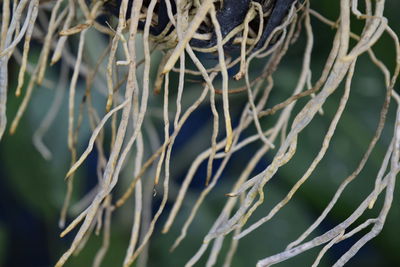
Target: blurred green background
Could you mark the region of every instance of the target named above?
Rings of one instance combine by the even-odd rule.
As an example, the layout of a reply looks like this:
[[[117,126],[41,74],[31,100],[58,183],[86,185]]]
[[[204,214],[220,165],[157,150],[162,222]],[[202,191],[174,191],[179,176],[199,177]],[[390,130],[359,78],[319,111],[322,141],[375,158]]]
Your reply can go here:
[[[38,87],[16,134],[12,136],[6,135],[0,143],[0,266],[9,267],[27,266],[31,267],[52,266],[71,243],[74,232],[63,239],[59,238],[58,218],[66,188],[64,177],[69,165],[70,157],[67,148],[67,103],[65,98],[60,113],[44,139],[54,155],[50,161],[45,161],[32,145],[32,137],[55,95],[52,90]],[[341,181],[355,169],[370,141],[376,128],[385,93],[382,75],[364,54],[358,62],[349,102],[327,154],[311,178],[284,209],[272,220],[241,241],[232,266],[254,266],[257,260],[280,251],[303,232],[317,217],[331,198]],[[208,231],[225,200],[224,194],[229,192],[234,180],[241,172],[243,165],[261,143],[256,143],[232,158],[218,186],[209,196],[197,215],[186,239],[176,251],[169,253],[169,249],[180,230],[190,208],[196,200],[204,182],[204,165],[199,171],[184,206],[169,234],[163,235],[160,227],[166,218],[162,216],[151,243],[149,266],[183,266],[200,246],[203,235]],[[297,153],[291,162],[281,169],[266,190],[266,201],[253,216],[249,224],[267,213],[287,192],[303,173],[318,151],[324,134],[336,109],[343,91],[341,87],[324,105],[324,115],[318,115],[301,134]],[[336,207],[314,234],[321,234],[346,219],[374,187],[374,180],[392,133],[395,108],[392,104],[383,135],[360,177],[348,187]],[[382,233],[366,245],[346,266],[400,266],[400,229],[399,190],[397,185],[393,205]],[[193,115],[177,141],[177,147],[174,151],[172,177],[177,188],[194,156],[205,148],[209,142],[211,113],[207,105]],[[300,38],[291,48],[274,76],[275,86],[271,96],[270,104],[279,102],[289,96],[298,78],[305,41],[304,32]],[[114,214],[110,249],[102,266],[121,266],[129,239],[133,211],[131,203]],[[313,18],[315,45],[313,53],[313,82],[318,78],[330,48],[334,31]],[[85,165],[77,174],[73,202],[77,201],[94,186],[96,179],[95,173],[96,153],[92,153]],[[101,243],[102,237],[93,235],[84,250],[76,257],[72,257],[67,266],[91,266],[94,256]],[[7,116],[11,122],[22,99],[14,98],[15,81],[19,70],[14,61],[11,67]],[[376,54],[392,69],[394,65],[394,45],[386,35],[375,47]],[[323,259],[320,266],[331,266],[365,231],[349,240],[334,246]],[[393,30],[400,36],[400,1],[388,1],[385,13]],[[338,16],[338,1],[311,1],[311,7],[333,20]],[[319,247],[277,266],[310,266],[321,248]],[[232,96],[232,114],[238,114],[247,99],[246,93]],[[151,109],[155,114],[161,106],[161,97],[153,95],[150,100]],[[375,208],[367,212],[359,222],[377,215],[382,202],[381,197]],[[87,129],[83,128],[79,141],[82,152],[89,138]],[[261,171],[268,163],[271,153],[258,164],[256,170]],[[154,124],[161,137],[163,126],[154,114]],[[47,77],[56,82],[56,67],[48,70]],[[200,91],[195,83],[184,89],[189,93]],[[104,107],[104,97],[97,96],[99,108]],[[359,32],[363,24],[355,22],[354,32]],[[159,204],[161,193],[153,199],[155,207]],[[229,242],[225,242],[222,255],[229,249]],[[305,104],[300,100],[295,109],[296,112]],[[84,87],[81,81],[78,99],[82,94]],[[220,256],[217,266],[221,266],[224,257]],[[266,125],[271,122],[267,119],[262,122]],[[176,83],[176,77],[172,77],[172,84]],[[204,259],[198,266],[205,265]],[[175,92],[171,90],[172,100]],[[127,181],[131,178],[126,174]]]

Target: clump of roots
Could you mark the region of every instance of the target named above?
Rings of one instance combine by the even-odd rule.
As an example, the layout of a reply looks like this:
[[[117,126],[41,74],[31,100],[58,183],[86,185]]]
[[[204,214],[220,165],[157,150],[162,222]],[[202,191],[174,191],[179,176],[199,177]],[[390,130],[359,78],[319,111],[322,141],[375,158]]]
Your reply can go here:
[[[190,1],[124,0],[115,2],[118,8],[111,11],[119,17],[108,25],[98,21],[108,1],[63,0],[48,1],[30,0],[3,0],[0,51],[0,139],[6,130],[6,104],[8,84],[8,62],[13,56],[20,66],[16,96],[24,96],[18,111],[10,126],[10,134],[15,132],[37,85],[53,87],[53,83],[46,78],[46,71],[50,65],[59,64],[60,69],[54,101],[34,137],[34,144],[45,158],[50,159],[52,154],[42,140],[61,104],[65,89],[68,93],[68,148],[71,154],[71,167],[66,176],[68,187],[60,222],[63,237],[78,227],[70,247],[55,264],[62,267],[72,254],[81,251],[93,231],[103,230],[103,245],[95,257],[94,266],[99,266],[109,246],[112,214],[133,195],[135,205],[131,236],[123,266],[130,266],[139,257],[148,254],[148,246],[155,227],[169,199],[170,173],[174,160],[171,155],[175,140],[186,121],[200,105],[210,105],[213,116],[208,148],[194,158],[185,178],[180,187],[163,229],[164,234],[169,231],[182,207],[189,186],[201,163],[207,161],[206,185],[191,210],[173,247],[177,247],[184,238],[200,207],[218,182],[232,156],[246,146],[258,141],[258,149],[243,166],[241,174],[237,176],[225,204],[198,250],[185,266],[193,266],[211,245],[207,266],[213,266],[229,233],[234,232],[231,248],[225,259],[225,266],[229,266],[240,239],[277,215],[315,170],[329,148],[331,139],[346,107],[358,56],[366,53],[384,75],[386,94],[376,132],[356,170],[345,179],[320,217],[295,241],[282,252],[259,261],[258,266],[268,266],[288,259],[313,247],[325,245],[315,262],[315,266],[329,248],[367,227],[373,228],[334,264],[341,267],[368,241],[379,233],[391,205],[396,175],[399,171],[400,133],[400,111],[397,112],[393,136],[376,178],[375,187],[349,218],[327,232],[309,241],[305,241],[332,209],[349,183],[357,178],[380,138],[391,99],[400,108],[400,98],[393,90],[399,71],[400,55],[398,38],[389,26],[383,14],[386,2],[366,0],[365,11],[361,12],[357,6],[358,0],[340,1],[340,17],[337,22],[330,21],[312,9],[308,1],[301,2],[287,0],[263,1]],[[319,152],[284,198],[265,216],[249,227],[246,222],[264,201],[264,188],[282,166],[291,161],[296,152],[299,134],[305,129],[342,82],[346,85],[341,100],[326,132]],[[282,102],[272,106],[267,105],[270,93],[274,88],[274,72],[289,48],[295,41],[303,28],[307,40],[297,82],[290,96]],[[97,171],[99,184],[79,204],[82,212],[65,228],[65,222],[71,199],[75,173],[95,147],[99,155]],[[331,50],[319,79],[313,83],[311,77],[311,64],[314,39],[310,16],[336,30]],[[384,33],[392,38],[396,49],[396,67],[392,72],[375,56],[372,46]],[[150,89],[163,95],[162,120],[164,124],[164,138],[159,139],[152,123],[155,108],[149,102]],[[238,126],[232,127],[228,95],[236,92],[246,92],[247,105],[242,109]],[[356,226],[356,221],[382,193],[386,197],[379,216]],[[78,138],[84,116],[88,116],[91,136],[84,152],[78,156],[77,147],[81,145]],[[254,58],[264,58],[264,67],[259,77],[251,80],[249,74],[251,63]],[[43,43],[37,64],[29,62],[32,38]],[[249,177],[257,162],[268,153],[272,160],[267,168],[253,177]],[[201,90],[189,93],[187,75],[198,75],[204,82]],[[161,202],[155,214],[150,217],[153,188],[157,184],[160,188]],[[121,172],[129,161],[134,170],[128,187],[121,183]],[[352,34],[350,20],[352,16],[366,22],[361,35]],[[219,62],[211,67],[201,60],[198,52],[215,54]],[[175,100],[169,95],[170,79],[176,72],[179,74]],[[233,81],[227,71],[238,63],[241,68],[233,75],[236,80],[243,79],[240,87],[232,88]],[[94,94],[102,95],[105,103],[104,109],[96,109],[92,99]],[[83,100],[77,98],[78,78],[86,81]],[[111,135],[111,150],[107,156],[103,146],[105,132]],[[266,116],[277,116],[274,125],[263,125],[259,120]],[[222,121],[216,105],[217,94],[222,94],[223,116]],[[308,100],[297,114],[292,111],[299,98]],[[85,56],[85,52],[91,49],[102,50],[95,58]],[[155,67],[156,50],[164,53],[159,66]],[[253,125],[257,131],[255,135],[246,136],[245,130]],[[157,70],[156,80],[151,84],[150,74],[151,70]],[[215,158],[223,160],[217,170],[213,170]],[[235,3],[243,8],[234,11],[228,8]],[[103,40],[106,35],[110,41],[105,45],[95,40]],[[225,129],[223,136],[219,135],[221,120]],[[117,187],[125,193],[119,197],[115,193]],[[190,69],[187,63],[189,59],[197,69]],[[70,44],[78,40],[76,48],[71,50]],[[355,45],[350,47],[350,39],[355,39]],[[217,80],[221,82],[222,88],[216,88]],[[39,18],[47,13],[50,18]]]

